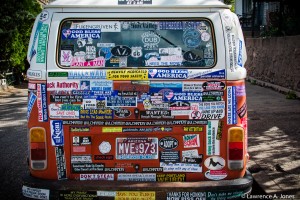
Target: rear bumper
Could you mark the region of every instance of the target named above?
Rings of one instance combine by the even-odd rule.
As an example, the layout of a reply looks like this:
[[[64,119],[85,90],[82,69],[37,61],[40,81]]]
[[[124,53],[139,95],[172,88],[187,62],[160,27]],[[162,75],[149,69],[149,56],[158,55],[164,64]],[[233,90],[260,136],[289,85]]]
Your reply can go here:
[[[191,200],[206,199],[223,199],[230,199],[239,198],[251,192],[253,180],[252,175],[247,170],[245,176],[242,178],[231,180],[192,182],[152,182],[106,181],[89,181],[67,180],[46,180],[38,179],[30,176],[23,178],[23,195],[35,199],[102,199],[150,199],[148,200],[157,199],[155,200],[164,199],[176,199],[180,200],[187,199]],[[133,197],[131,198],[124,198],[126,197]]]

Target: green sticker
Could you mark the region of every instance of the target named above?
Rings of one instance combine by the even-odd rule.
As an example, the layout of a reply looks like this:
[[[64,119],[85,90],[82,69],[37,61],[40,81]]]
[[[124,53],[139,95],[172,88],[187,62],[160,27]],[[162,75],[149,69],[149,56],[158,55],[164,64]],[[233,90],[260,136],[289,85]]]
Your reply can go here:
[[[48,72],[48,77],[68,77],[68,72]]]
[[[46,61],[47,44],[48,38],[48,29],[49,25],[47,24],[43,24],[40,30],[38,40],[37,50],[37,54],[36,63],[45,63]]]

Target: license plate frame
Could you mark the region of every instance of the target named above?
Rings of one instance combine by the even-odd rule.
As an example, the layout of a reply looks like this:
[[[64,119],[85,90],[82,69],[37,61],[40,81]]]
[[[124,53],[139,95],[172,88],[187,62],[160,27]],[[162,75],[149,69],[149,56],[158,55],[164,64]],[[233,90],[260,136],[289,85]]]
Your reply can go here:
[[[149,137],[135,138],[137,137],[132,138],[128,137],[129,138],[116,138],[116,159],[121,160],[147,160],[158,159],[158,138],[153,137]]]

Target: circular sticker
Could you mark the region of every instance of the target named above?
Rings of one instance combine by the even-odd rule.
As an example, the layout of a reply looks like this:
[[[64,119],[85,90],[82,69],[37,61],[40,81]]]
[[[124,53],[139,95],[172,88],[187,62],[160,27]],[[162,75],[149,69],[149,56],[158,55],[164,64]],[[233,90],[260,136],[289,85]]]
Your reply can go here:
[[[111,149],[111,144],[109,142],[105,141],[103,141],[99,146],[99,151],[103,154],[109,153]]]
[[[177,148],[179,143],[178,144],[178,140],[176,138],[170,137],[169,136],[167,137],[161,138],[159,141],[159,147],[165,150],[171,150]]]
[[[201,41],[200,40],[200,35],[199,31],[198,31],[194,29],[189,29],[185,31],[183,35],[183,41],[186,46],[190,48],[195,48],[199,46]]]
[[[213,170],[218,170],[222,169],[225,165],[225,160],[222,158],[218,156],[211,156],[213,157],[209,157],[205,160],[204,164],[208,169]]]
[[[44,10],[40,15],[39,19],[41,19],[39,20],[43,22],[46,21],[49,17],[49,12],[46,10]]]
[[[210,40],[211,37],[209,33],[205,32],[204,31],[201,35],[201,40],[206,42]]]

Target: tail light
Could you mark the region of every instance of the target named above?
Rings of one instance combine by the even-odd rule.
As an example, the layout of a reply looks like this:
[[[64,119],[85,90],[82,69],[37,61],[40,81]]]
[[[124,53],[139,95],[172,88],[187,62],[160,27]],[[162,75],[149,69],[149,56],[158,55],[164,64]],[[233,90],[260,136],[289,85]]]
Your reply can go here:
[[[30,158],[31,168],[34,170],[42,170],[46,169],[47,165],[47,161],[46,142],[46,133],[44,128],[39,127],[35,127],[30,129],[29,137],[30,143]]]
[[[228,131],[228,168],[231,170],[239,170],[243,169],[244,165],[244,129],[240,127],[230,127]]]

